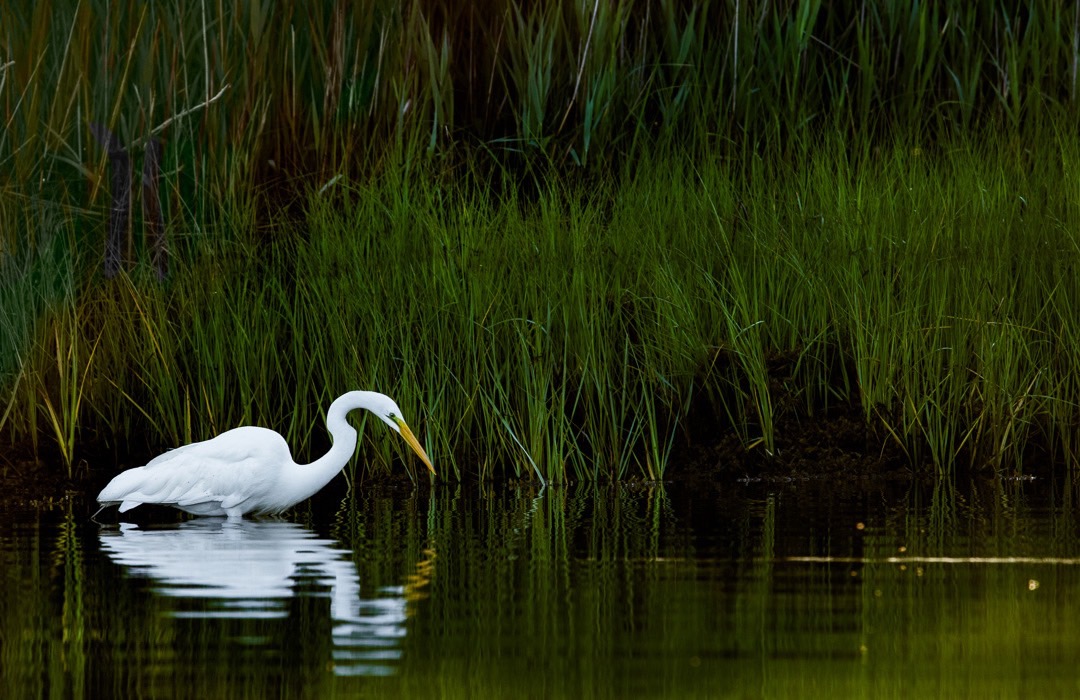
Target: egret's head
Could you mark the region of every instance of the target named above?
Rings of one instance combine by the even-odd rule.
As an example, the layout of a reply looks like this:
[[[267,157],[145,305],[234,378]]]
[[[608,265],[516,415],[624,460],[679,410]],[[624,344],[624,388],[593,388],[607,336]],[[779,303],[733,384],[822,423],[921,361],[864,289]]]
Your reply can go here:
[[[402,416],[402,412],[396,403],[390,397],[383,395],[374,395],[369,402],[369,410],[396,432],[400,432],[400,426],[403,421]]]
[[[366,407],[392,429],[402,435],[403,438],[417,454],[433,475],[435,471],[426,453],[402,417],[402,411],[392,399],[385,395],[372,393],[368,399]]]

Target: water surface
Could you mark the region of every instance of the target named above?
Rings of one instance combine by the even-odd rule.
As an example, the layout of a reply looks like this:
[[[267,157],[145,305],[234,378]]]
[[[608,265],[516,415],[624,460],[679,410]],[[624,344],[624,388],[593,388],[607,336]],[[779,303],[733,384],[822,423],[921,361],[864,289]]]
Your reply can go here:
[[[873,483],[723,484],[562,488],[438,487],[431,491],[369,488],[355,498],[325,498],[280,520],[161,522],[161,518],[104,527],[88,520],[89,506],[78,497],[39,511],[0,509],[0,696],[5,697],[696,697],[1068,697],[1080,695],[1080,520],[1074,487],[1068,484],[987,481],[958,484]]]

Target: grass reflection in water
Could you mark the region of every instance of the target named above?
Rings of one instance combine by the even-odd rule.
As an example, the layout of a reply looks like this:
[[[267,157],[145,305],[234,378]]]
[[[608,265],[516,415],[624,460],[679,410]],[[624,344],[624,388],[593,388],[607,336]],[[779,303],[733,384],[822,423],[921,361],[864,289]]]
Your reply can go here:
[[[722,697],[1067,695],[1077,688],[1080,635],[1069,622],[1079,614],[1075,493],[1049,486],[972,485],[941,498],[943,486],[879,485],[853,490],[801,485],[795,488],[756,484],[687,492],[682,489],[438,489],[429,494],[369,490],[322,520],[300,511],[304,525],[280,521],[225,523],[211,520],[104,531],[85,523],[70,502],[65,512],[0,514],[0,694],[6,697],[71,696],[334,697],[369,695],[428,697]]]

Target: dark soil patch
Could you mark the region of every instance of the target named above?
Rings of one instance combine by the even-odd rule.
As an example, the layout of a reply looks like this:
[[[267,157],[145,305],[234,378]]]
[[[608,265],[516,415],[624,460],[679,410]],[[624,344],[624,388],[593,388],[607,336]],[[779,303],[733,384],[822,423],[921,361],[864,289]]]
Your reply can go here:
[[[664,482],[686,484],[715,484],[734,481],[772,482],[832,481],[878,479],[905,479],[935,473],[931,465],[915,465],[885,430],[869,425],[860,405],[835,405],[811,415],[789,409],[778,416],[775,427],[776,451],[770,455],[760,443],[748,448],[730,426],[718,425],[710,411],[691,412],[699,418],[689,421],[674,451]],[[61,470],[59,455],[50,453],[52,447],[43,445],[37,458],[28,445],[15,445],[0,457],[0,508],[30,509],[50,507],[67,498],[85,502],[85,508],[96,509],[93,497],[117,472],[143,464],[154,454],[132,455],[119,459],[113,450],[95,451],[91,446],[81,450],[86,457],[76,465],[70,478]],[[363,478],[386,486],[415,487],[408,475],[401,471]],[[1051,469],[1053,461],[1037,457],[1020,472],[997,475],[1007,479]],[[634,477],[619,483],[628,488],[650,482]],[[532,480],[505,478],[506,483]],[[994,471],[979,470],[992,477]]]

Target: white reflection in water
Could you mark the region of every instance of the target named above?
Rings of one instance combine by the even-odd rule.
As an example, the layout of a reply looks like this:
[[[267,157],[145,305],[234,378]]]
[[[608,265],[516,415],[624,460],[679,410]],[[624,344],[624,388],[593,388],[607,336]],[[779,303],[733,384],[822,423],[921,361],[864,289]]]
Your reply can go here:
[[[124,522],[119,529],[100,532],[101,549],[116,563],[128,569],[130,574],[156,581],[155,592],[166,598],[184,599],[184,603],[166,613],[175,618],[281,619],[288,616],[287,601],[295,595],[329,596],[333,631],[334,672],[340,675],[389,675],[395,672],[411,603],[429,580],[432,552],[418,567],[407,586],[382,587],[375,598],[361,599],[358,573],[346,550],[335,540],[318,538],[314,532],[294,523],[216,520],[199,518],[168,529],[143,529]]]

